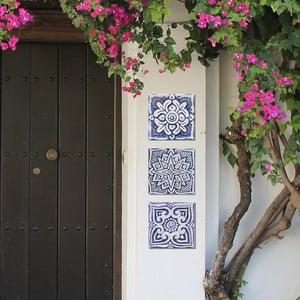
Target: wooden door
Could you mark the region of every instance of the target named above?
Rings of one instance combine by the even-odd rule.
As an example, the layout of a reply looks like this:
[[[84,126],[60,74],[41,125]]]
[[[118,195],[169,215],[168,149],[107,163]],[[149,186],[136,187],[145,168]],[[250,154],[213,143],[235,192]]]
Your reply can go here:
[[[1,64],[1,232],[0,243],[1,261],[0,276],[1,285],[0,300],[113,300],[113,288],[114,206],[113,202],[114,138],[114,80],[107,79],[105,70],[96,65],[94,56],[85,44],[60,44],[54,43],[44,44],[24,43],[14,52],[8,51],[2,53]]]

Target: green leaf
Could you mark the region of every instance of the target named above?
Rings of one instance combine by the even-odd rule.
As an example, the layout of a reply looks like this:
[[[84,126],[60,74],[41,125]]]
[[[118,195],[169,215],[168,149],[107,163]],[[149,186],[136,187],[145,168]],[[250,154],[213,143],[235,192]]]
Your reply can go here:
[[[292,126],[293,128],[296,132],[300,130],[300,115],[294,115],[292,118]]]
[[[230,153],[227,158],[231,166],[234,167],[236,164],[237,166],[238,160],[238,159],[234,154]]]
[[[173,39],[175,38],[173,38],[169,36],[170,37],[166,37],[164,40],[164,42],[168,45],[172,45],[176,44],[176,41]]]
[[[300,111],[300,101],[293,98],[291,98],[287,100],[287,106],[288,110],[296,110]]]
[[[251,168],[251,174],[255,174],[260,167],[260,162],[257,160],[255,160],[252,165]]]
[[[224,156],[226,156],[229,152],[230,154],[230,150],[228,145],[227,142],[223,142],[222,145],[222,151]]]

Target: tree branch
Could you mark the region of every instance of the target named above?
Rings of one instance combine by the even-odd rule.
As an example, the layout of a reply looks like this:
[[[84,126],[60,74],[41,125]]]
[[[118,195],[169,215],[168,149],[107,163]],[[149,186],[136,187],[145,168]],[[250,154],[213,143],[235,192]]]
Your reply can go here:
[[[274,214],[279,215],[281,206],[282,210],[286,206],[290,192],[288,188],[284,187],[281,191],[268,207],[260,220],[245,242],[240,248],[227,265],[225,269],[224,268],[225,273],[228,273],[227,277],[228,281],[232,281],[236,279],[243,265],[248,258],[252,253],[254,249],[259,245],[258,241],[265,230],[270,224],[270,220],[274,220]],[[300,185],[300,177],[298,177],[294,180],[293,185],[297,187]]]
[[[292,219],[294,215],[296,210],[294,206],[291,204],[288,209],[285,215],[284,213],[278,222],[278,223],[271,227],[266,230],[261,237],[258,242],[258,244],[260,244],[264,241],[268,239],[272,236],[275,236],[279,237],[279,233],[289,228],[291,224],[291,219]]]
[[[270,151],[273,160],[275,164],[280,164],[281,166],[278,170],[278,172],[284,184],[289,190],[291,194],[290,199],[293,205],[299,210],[300,208],[300,194],[291,182],[288,177],[281,158],[280,154],[276,150],[277,145],[273,146],[269,135],[264,140],[266,145]],[[276,144],[276,139],[275,142]]]
[[[237,174],[240,187],[240,201],[235,208],[233,212],[224,225],[223,233],[219,245],[217,253],[216,253],[211,271],[207,274],[204,280],[204,285],[209,294],[216,295],[216,291],[215,290],[218,285],[223,279],[222,273],[224,266],[226,257],[229,251],[232,247],[234,238],[236,234],[240,221],[247,211],[251,202],[251,186],[250,163],[250,155],[245,146],[245,139],[240,135],[241,129],[241,119],[237,119],[233,124],[230,130],[228,130],[226,138],[236,145],[237,149],[238,165],[238,169]],[[220,295],[224,297],[224,291],[221,291]],[[213,298],[216,299],[228,299],[226,298]]]

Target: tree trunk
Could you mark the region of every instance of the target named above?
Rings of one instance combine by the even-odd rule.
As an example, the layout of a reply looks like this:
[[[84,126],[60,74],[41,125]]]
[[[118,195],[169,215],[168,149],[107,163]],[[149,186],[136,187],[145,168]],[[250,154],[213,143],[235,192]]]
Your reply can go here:
[[[225,264],[225,260],[229,251],[232,247],[234,238],[236,234],[240,221],[247,211],[251,202],[251,186],[250,163],[250,156],[247,150],[246,150],[244,137],[240,134],[241,130],[241,120],[239,119],[233,123],[231,129],[227,131],[226,138],[230,143],[235,144],[237,148],[238,166],[237,174],[240,188],[240,200],[232,214],[225,223],[224,226],[223,234],[220,241],[218,250],[215,256],[211,271],[206,274],[204,281],[204,287],[207,297],[212,300],[233,299],[231,293],[234,282],[232,279],[228,280],[227,275],[223,273]]]
[[[279,234],[290,227],[292,219],[296,210],[291,200],[291,188],[285,186],[279,194],[274,199],[266,210],[262,217],[253,230],[244,244],[238,250],[225,267],[225,260],[232,246],[240,222],[242,218],[248,210],[251,202],[251,192],[250,155],[246,149],[244,137],[240,135],[241,120],[237,120],[233,124],[231,128],[226,134],[226,138],[230,143],[235,144],[237,149],[238,165],[237,173],[240,189],[240,200],[233,212],[224,225],[223,233],[213,263],[212,268],[206,275],[203,283],[207,298],[211,300],[230,300],[237,299],[246,267],[256,247],[272,236],[281,238]],[[300,177],[297,172],[294,181],[289,183],[298,191],[300,184]]]

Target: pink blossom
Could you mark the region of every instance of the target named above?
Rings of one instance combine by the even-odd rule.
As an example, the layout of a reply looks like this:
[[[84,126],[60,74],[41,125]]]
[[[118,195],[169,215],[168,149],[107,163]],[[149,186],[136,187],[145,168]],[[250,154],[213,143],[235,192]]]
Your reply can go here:
[[[133,36],[133,33],[131,32],[124,32],[121,36],[121,41],[126,42]]]
[[[84,1],[80,3],[77,5],[76,6],[76,10],[80,11],[83,10],[90,11],[91,9],[90,4],[88,0],[84,0]]]
[[[110,33],[110,34],[115,35],[116,35],[118,31],[118,27],[116,26],[110,25],[108,29]]]
[[[104,42],[100,42],[99,44],[99,48],[102,52],[106,47],[106,44]]]
[[[14,1],[13,5],[16,10],[20,5],[20,2],[16,1]]]
[[[223,17],[224,15],[225,17],[228,16],[229,12],[228,10],[222,10]]]
[[[220,16],[216,16],[213,21],[214,25],[215,28],[219,28],[222,24],[222,20]]]
[[[286,118],[287,116],[285,112],[280,112],[277,117],[277,119],[282,120]]]
[[[95,28],[92,28],[89,33],[90,38],[91,37],[95,36],[97,32]]]
[[[211,44],[213,46],[211,47],[216,47],[216,42],[213,37],[209,37],[208,40]]]
[[[197,25],[200,28],[206,28],[207,26],[208,20],[211,16],[211,15],[201,12],[199,14],[198,12]]]
[[[239,19],[239,25],[243,28],[247,28],[248,24],[245,20],[241,19],[240,21]]]
[[[99,33],[98,38],[100,42],[105,42],[106,40],[106,35],[104,31],[103,31]]]
[[[246,59],[248,63],[252,64],[256,64],[258,60],[257,56],[254,54],[246,54]]]
[[[7,6],[6,5],[2,5],[1,7],[0,5],[0,17],[4,16],[4,14],[5,14],[7,10]]]
[[[5,51],[6,50],[9,48],[8,44],[5,42],[0,42],[0,44],[1,50]]]
[[[263,120],[270,120],[274,119],[278,116],[280,108],[278,107],[280,106],[274,105],[272,106],[263,106],[262,110],[263,110],[264,115],[263,116]]]
[[[277,80],[276,83],[280,85],[283,85],[288,86],[293,84],[293,80],[287,77],[282,77],[282,78]]]
[[[236,74],[236,78],[239,82],[243,80],[243,77],[241,72],[236,72],[235,76]]]
[[[246,136],[247,135],[247,131],[244,129],[241,130],[241,135]]]
[[[264,68],[264,67],[268,67],[268,64],[264,61],[263,60],[259,63],[259,67]]]
[[[95,18],[100,15],[106,15],[107,13],[107,8],[102,7],[101,5],[97,5],[96,7],[95,5],[93,12],[92,11],[90,15],[94,18]]]
[[[234,0],[227,0],[227,5],[230,7],[234,7],[235,3],[234,4]]]
[[[264,166],[267,172],[270,172],[272,168],[272,165],[270,163],[266,163]]]
[[[258,89],[258,85],[259,84],[255,83],[251,85],[250,90],[255,91],[259,90]]]
[[[138,90],[136,91],[135,92],[133,95],[134,98],[137,96],[141,95],[141,91]]]
[[[110,46],[109,46],[107,50],[108,56],[112,58],[116,58],[118,54],[119,48],[118,44],[114,41],[115,42],[112,42]]]
[[[122,89],[124,92],[131,92],[131,88],[126,86],[123,86]]]
[[[10,49],[15,50],[16,50],[16,45],[19,40],[19,38],[15,36],[13,36],[9,39],[8,44],[10,48]]]
[[[234,58],[238,61],[241,61],[243,58],[243,54],[241,53],[235,53],[233,54]]]
[[[248,72],[250,68],[249,67],[248,65],[244,65],[243,68],[244,72]]]
[[[138,85],[135,81],[130,81],[129,83],[130,87],[136,88]]]
[[[273,77],[278,77],[279,75],[279,71],[276,71],[272,72]]]
[[[267,91],[264,95],[263,105],[264,104],[269,104],[275,102],[275,97],[272,91]]]
[[[28,13],[25,9],[21,8],[20,8],[18,12],[19,12],[19,19],[22,25],[26,25],[25,24],[32,21],[33,19],[32,15]]]
[[[230,37],[229,36],[225,36],[224,39],[224,43],[229,43],[230,41]]]
[[[15,15],[11,13],[10,13],[6,15],[5,14],[5,18],[7,21],[7,30],[10,31],[14,29],[19,27],[20,26],[20,22],[19,18]]]
[[[236,6],[236,9],[235,7],[236,12],[242,12],[246,15],[249,15],[250,11],[249,6],[247,5],[243,2],[242,2]]]
[[[185,68],[190,68],[191,64],[189,62],[185,62],[184,65]]]
[[[240,68],[240,63],[238,62],[234,62],[236,61],[232,62],[232,64],[233,68],[238,69]]]
[[[218,2],[215,0],[208,0],[208,4],[210,5],[214,5]]]

